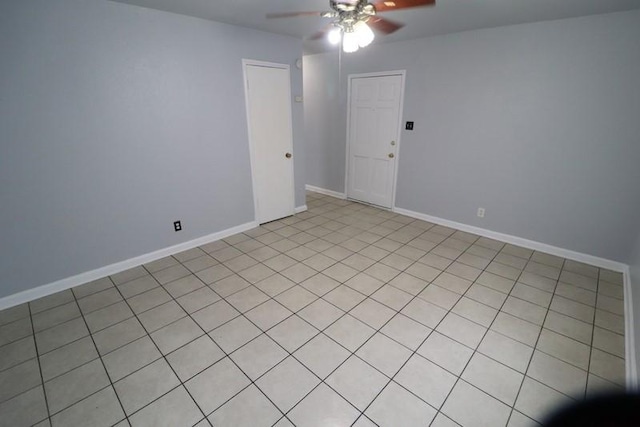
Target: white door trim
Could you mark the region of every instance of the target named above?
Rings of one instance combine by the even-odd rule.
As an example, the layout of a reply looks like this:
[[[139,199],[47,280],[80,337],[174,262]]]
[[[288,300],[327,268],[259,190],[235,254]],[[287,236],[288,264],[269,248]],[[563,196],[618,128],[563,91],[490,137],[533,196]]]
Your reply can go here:
[[[291,93],[290,68],[289,64],[282,64],[242,58],[243,78],[243,82],[245,97],[245,105],[249,146],[252,186],[254,205],[254,221],[258,222],[261,217],[260,214],[258,202],[255,167],[257,160],[254,153],[255,143],[251,134],[248,84],[247,71],[247,66],[258,66],[262,67],[284,69],[289,75],[289,80],[287,97],[291,102]],[[293,137],[292,110],[290,101],[289,104],[288,119],[288,130]],[[293,216],[295,208],[295,183],[292,179],[291,188],[292,200],[291,213]],[[292,145],[292,150],[294,161],[289,162],[291,165],[291,176],[295,177],[294,165],[295,157]]]
[[[351,119],[350,115],[351,111],[351,90],[352,80],[357,78],[376,77],[395,76],[400,75],[402,78],[400,100],[399,116],[397,134],[397,143],[395,168],[393,176],[391,205],[389,209],[392,210],[396,203],[396,188],[400,156],[401,134],[403,119],[404,96],[405,92],[406,76],[406,70],[394,70],[390,71],[353,74],[348,74],[347,101],[346,151],[345,164],[345,191],[346,198],[349,198],[348,192],[349,162],[350,151]]]

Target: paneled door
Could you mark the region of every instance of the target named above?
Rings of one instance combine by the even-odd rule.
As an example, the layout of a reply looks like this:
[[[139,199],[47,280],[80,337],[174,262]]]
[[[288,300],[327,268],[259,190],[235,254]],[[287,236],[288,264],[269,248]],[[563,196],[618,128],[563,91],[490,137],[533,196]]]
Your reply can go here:
[[[348,150],[347,197],[387,208],[392,208],[395,187],[396,168],[399,143],[401,104],[403,96],[404,73],[393,74],[388,75],[368,76],[350,76],[348,140]]]
[[[245,87],[253,185],[256,222],[261,224],[294,214],[294,185],[290,75],[289,66],[244,60]]]

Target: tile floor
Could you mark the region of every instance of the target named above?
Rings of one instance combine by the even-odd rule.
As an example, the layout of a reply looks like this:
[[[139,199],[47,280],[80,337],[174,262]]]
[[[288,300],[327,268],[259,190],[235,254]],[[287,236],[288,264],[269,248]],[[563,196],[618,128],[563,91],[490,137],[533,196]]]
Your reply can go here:
[[[310,193],[307,212],[26,304],[0,312],[0,426],[292,426],[536,426],[549,408],[604,388],[621,388],[624,382],[623,294],[620,274],[405,217],[367,206]]]

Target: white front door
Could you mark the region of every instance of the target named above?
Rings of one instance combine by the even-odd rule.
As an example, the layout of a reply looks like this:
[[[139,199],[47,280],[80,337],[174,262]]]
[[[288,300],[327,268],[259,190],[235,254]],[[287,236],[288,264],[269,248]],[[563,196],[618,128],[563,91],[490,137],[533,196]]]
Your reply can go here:
[[[393,195],[395,188],[395,173],[397,160],[401,104],[404,78],[402,74],[380,76],[350,77],[348,156],[347,194],[349,198],[388,208],[392,207]]]
[[[254,198],[257,223],[264,223],[292,215],[294,211],[294,182],[292,150],[292,124],[290,86],[290,73],[288,65],[270,64],[248,61],[244,61],[245,85],[254,192]]]

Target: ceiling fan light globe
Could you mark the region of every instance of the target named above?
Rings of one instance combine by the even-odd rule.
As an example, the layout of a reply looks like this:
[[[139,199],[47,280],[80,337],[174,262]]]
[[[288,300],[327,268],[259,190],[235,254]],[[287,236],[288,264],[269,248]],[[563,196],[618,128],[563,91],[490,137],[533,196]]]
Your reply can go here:
[[[346,53],[351,53],[357,51],[359,47],[357,35],[353,32],[345,32],[343,36],[343,51]]]
[[[342,37],[340,28],[333,28],[328,34],[328,41],[333,45],[335,45],[339,44]]]
[[[365,47],[369,45],[373,41],[375,36],[373,32],[369,26],[363,21],[358,21],[354,26],[354,33],[356,36],[359,47]]]

